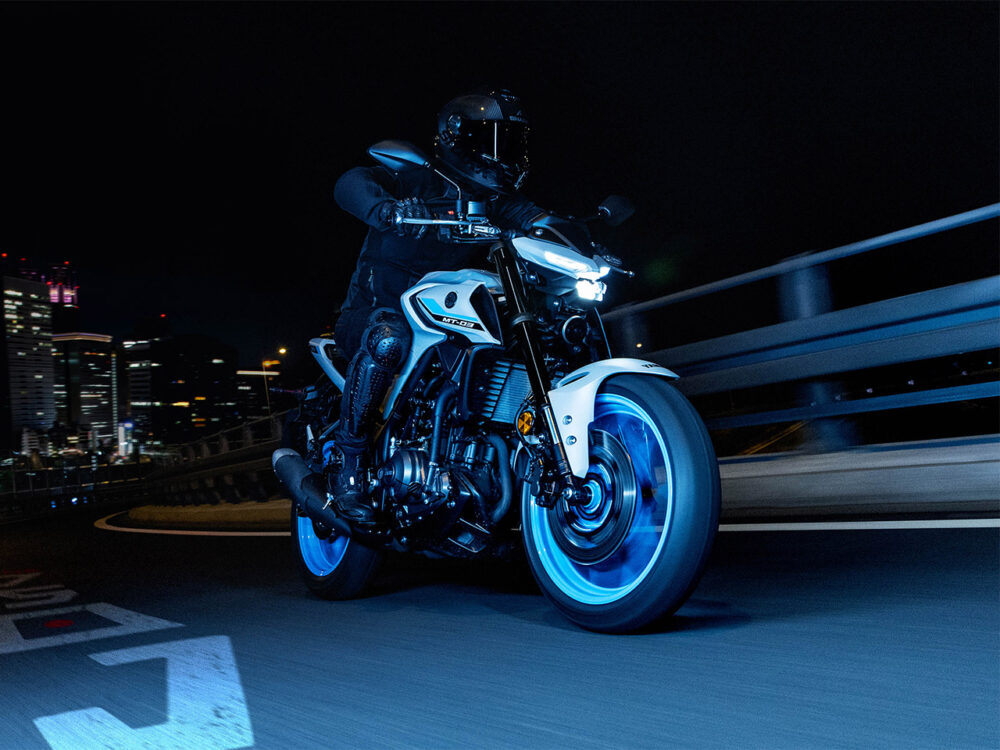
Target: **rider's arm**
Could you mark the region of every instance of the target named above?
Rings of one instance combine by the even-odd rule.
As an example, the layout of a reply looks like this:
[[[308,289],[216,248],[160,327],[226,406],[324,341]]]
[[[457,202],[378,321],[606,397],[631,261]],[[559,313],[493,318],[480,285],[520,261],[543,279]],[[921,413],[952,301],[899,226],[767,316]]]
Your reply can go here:
[[[397,199],[395,192],[398,188],[396,176],[384,167],[356,167],[343,174],[338,180],[334,189],[334,198],[339,206],[368,225],[377,229],[386,230],[392,225],[386,219]]]

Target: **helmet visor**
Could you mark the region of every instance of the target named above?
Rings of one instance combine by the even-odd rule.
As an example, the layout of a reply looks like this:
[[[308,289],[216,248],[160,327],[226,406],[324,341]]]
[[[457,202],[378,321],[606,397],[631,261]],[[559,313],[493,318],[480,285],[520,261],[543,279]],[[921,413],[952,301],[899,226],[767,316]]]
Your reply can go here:
[[[526,123],[518,123],[501,120],[483,120],[465,122],[458,137],[462,150],[485,162],[494,164],[503,168],[505,172],[516,174],[527,170],[527,135],[528,129]]]

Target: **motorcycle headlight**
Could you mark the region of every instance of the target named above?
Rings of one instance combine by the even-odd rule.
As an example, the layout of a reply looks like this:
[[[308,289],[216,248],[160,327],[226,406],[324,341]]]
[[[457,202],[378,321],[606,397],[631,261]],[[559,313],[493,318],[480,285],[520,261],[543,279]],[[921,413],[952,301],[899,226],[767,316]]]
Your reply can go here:
[[[602,301],[606,288],[606,284],[601,281],[585,279],[579,279],[576,284],[576,289],[579,296],[583,299],[594,301]]]
[[[592,271],[592,266],[584,262],[576,260],[565,253],[558,253],[547,250],[543,252],[544,261],[551,266],[559,269],[566,273],[575,275]]]

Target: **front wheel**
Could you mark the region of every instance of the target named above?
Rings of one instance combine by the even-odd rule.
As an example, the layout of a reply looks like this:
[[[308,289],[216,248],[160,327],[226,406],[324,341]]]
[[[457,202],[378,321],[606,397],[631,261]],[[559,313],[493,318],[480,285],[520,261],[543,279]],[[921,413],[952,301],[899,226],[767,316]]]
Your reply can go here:
[[[293,542],[293,555],[306,586],[315,594],[326,599],[350,599],[362,594],[376,574],[384,556],[383,552],[366,546],[313,522],[309,517],[300,514],[293,500],[291,523]]]
[[[687,599],[702,574],[717,531],[720,505],[720,483],[716,457],[705,427],[688,400],[666,381],[648,376],[620,375],[606,380],[596,398],[594,422],[590,426],[590,467],[582,483],[590,501],[573,507],[561,501],[549,510],[538,505],[526,484],[522,489],[521,512],[525,545],[531,569],[544,594],[569,619],[585,628],[606,632],[634,631],[675,611]]]

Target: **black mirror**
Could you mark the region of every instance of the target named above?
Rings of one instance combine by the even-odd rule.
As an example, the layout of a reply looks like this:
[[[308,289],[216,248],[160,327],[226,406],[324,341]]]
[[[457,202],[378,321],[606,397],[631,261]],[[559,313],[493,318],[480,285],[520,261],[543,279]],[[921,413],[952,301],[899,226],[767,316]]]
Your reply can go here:
[[[602,218],[606,224],[613,226],[617,226],[633,215],[635,211],[635,207],[629,199],[622,196],[610,195],[598,206],[598,216]]]
[[[385,140],[375,144],[368,149],[369,155],[393,171],[398,171],[407,166],[430,167],[430,163],[427,157],[415,146],[405,141],[391,140]]]

